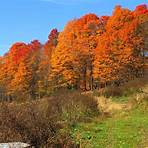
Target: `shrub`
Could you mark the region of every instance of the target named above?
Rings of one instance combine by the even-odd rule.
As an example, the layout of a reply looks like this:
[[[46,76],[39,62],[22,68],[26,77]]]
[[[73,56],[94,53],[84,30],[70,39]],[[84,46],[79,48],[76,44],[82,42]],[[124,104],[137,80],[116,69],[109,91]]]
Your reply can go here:
[[[5,130],[0,130],[0,135],[2,135],[2,137],[0,137],[0,142],[8,142],[21,141],[29,143],[35,146],[38,146],[46,142],[49,136],[55,135],[54,134],[55,131],[56,133],[56,123],[55,123],[51,120],[39,110],[35,103],[26,103],[28,104],[15,105],[17,104],[9,105],[5,104],[1,105],[0,116],[1,116],[0,120],[1,124],[0,125],[0,129],[4,129]]]
[[[60,107],[62,120],[66,121],[67,123],[72,125],[73,124],[79,121],[86,120],[86,118],[90,118],[92,116],[96,115],[98,112],[96,99],[95,101],[94,98],[90,97],[91,96],[82,95],[81,92],[71,91],[73,92],[67,91],[59,91],[57,92],[56,92],[54,97],[57,102],[58,106]]]
[[[87,96],[81,95],[81,93],[64,91],[56,92],[55,95],[49,98],[45,98],[40,100],[33,101],[21,103],[1,103],[0,106],[0,142],[4,143],[5,142],[10,142],[19,141],[28,143],[36,147],[46,146],[52,147],[53,145],[58,146],[58,145],[65,146],[76,147],[72,140],[68,132],[60,133],[61,129],[67,130],[67,128],[75,125],[79,121],[84,121],[93,116],[97,114],[97,104],[92,98]]]
[[[46,145],[45,146],[45,147],[56,148],[54,147],[59,148],[79,148],[79,144],[76,144],[73,140],[71,136],[68,132],[64,132],[64,133],[59,132],[56,136],[57,137],[51,138],[53,139],[49,138]]]
[[[122,96],[122,91],[120,87],[110,86],[103,88],[99,90],[98,89],[98,94],[97,95],[99,96],[103,96],[107,98],[117,96]],[[96,94],[96,92],[94,93]]]

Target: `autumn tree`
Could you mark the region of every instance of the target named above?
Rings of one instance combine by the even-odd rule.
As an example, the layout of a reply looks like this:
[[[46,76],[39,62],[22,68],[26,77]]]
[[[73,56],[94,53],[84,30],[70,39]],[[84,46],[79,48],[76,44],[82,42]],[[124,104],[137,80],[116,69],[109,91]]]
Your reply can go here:
[[[8,64],[4,64],[7,65],[7,69],[9,72],[9,76],[11,76],[11,78],[9,84],[7,88],[7,93],[8,91],[11,95],[16,96],[19,94],[27,95],[31,97],[34,97],[35,95],[35,88],[37,80],[37,74],[39,55],[39,51],[41,47],[41,45],[36,39],[29,44],[21,43],[16,43],[11,47],[9,52],[8,53],[8,59],[7,63],[10,63]]]
[[[134,16],[138,18],[139,23],[139,27],[142,31],[142,35],[144,38],[144,47],[142,51],[143,56],[143,60],[144,64],[145,62],[147,63],[146,59],[147,60],[145,56],[148,52],[148,8],[146,4],[141,4],[143,5],[138,5],[134,11],[133,10],[133,14],[136,15]],[[144,72],[144,69],[143,70]]]
[[[37,70],[38,80],[37,84],[38,86],[38,93],[39,97],[46,95],[48,95],[50,92],[50,84],[48,80],[49,77],[51,72],[51,58],[52,54],[54,51],[57,45],[58,41],[57,42],[59,31],[58,33],[57,29],[52,29],[48,37],[48,40],[47,41],[42,48],[42,50],[40,52],[40,59],[38,71]]]
[[[141,31],[139,30],[138,23],[139,23],[137,18],[133,14],[130,10],[121,8],[121,6],[116,6],[112,16],[109,19],[106,25],[106,30],[98,40],[98,45],[96,49],[94,67],[95,65],[94,72],[94,76],[96,80],[97,81],[101,83],[112,83],[119,85],[123,80],[123,82],[128,80],[132,77],[137,76],[138,72],[142,69],[142,62],[141,49],[143,46],[143,39],[141,35]]]
[[[40,86],[39,84],[40,78],[40,64],[42,61],[42,50],[43,46],[38,40],[34,40],[29,44],[28,45],[29,47],[31,52],[28,57],[29,58],[25,60],[27,60],[26,63],[26,64],[29,68],[31,72],[30,90],[30,94],[32,98],[36,98],[39,94],[39,90]]]
[[[26,53],[27,55],[28,50],[27,45],[25,43],[21,43],[20,42],[13,44],[8,53],[4,55],[2,63],[0,79],[0,82],[2,86],[5,86],[5,94],[6,96],[10,96],[12,94],[13,86],[12,88],[11,83],[14,78],[16,72],[18,68],[18,66],[19,60],[25,56]],[[24,49],[22,50],[19,49]],[[7,85],[4,84],[9,84]]]
[[[74,87],[79,88],[86,90],[87,89],[91,89],[93,84],[93,79],[92,75],[93,67],[92,62],[93,64],[94,50],[97,45],[96,39],[104,30],[103,24],[103,20],[99,19],[96,15],[92,14],[88,14],[82,17],[82,18],[70,21],[59,35],[57,48],[56,48],[54,53],[53,54],[51,59],[52,69],[52,73],[53,77],[56,77],[57,83],[60,84]]]

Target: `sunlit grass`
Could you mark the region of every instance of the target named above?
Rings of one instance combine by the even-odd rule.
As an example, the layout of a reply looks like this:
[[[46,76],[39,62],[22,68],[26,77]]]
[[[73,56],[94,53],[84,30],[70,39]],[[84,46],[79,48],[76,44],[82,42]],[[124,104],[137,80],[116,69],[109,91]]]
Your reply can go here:
[[[110,148],[138,148],[142,147],[143,148],[147,146],[148,146],[148,112],[147,110],[143,110],[139,108],[136,108],[131,111],[127,112],[122,112],[110,118],[100,121],[100,119],[94,121],[90,123],[82,123],[77,125],[72,131],[72,135],[76,141],[80,144],[82,148]]]

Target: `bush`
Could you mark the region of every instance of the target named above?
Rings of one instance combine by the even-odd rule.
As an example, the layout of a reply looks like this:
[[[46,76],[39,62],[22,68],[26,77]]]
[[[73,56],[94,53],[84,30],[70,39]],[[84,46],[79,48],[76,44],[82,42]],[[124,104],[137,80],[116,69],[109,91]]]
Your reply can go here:
[[[140,93],[138,93],[134,94],[130,100],[130,102],[133,106],[137,107],[141,107],[139,108],[143,109],[145,108],[146,111],[148,108],[148,93],[142,92]]]
[[[121,86],[118,87],[114,86],[110,86],[100,89],[96,92],[94,93],[98,95],[96,96],[103,96],[107,98],[112,97],[119,97],[123,96],[127,97],[132,95],[138,92],[141,92],[141,89],[140,88],[136,88],[130,87],[132,88]]]
[[[55,124],[52,120],[52,117],[48,117],[40,110],[38,110],[38,108],[35,103],[26,103],[28,104],[15,105],[17,104],[10,105],[4,104],[1,106],[0,115],[1,116],[0,120],[1,124],[0,125],[0,129],[4,129],[5,130],[0,130],[2,137],[0,137],[0,142],[8,142],[21,141],[29,143],[35,146],[38,146],[45,143],[47,141],[48,137],[54,135],[54,134],[56,131],[56,122]]]
[[[107,98],[117,96],[115,97],[122,96],[122,92],[123,93],[121,88],[119,87],[111,86],[109,86],[98,90],[97,94],[95,91],[95,95],[96,94],[99,96],[103,96]]]
[[[67,123],[72,125],[73,124],[79,121],[82,121],[95,115],[98,113],[97,104],[96,100],[92,97],[80,94],[82,93],[80,92],[75,92],[77,91],[72,92],[68,91],[59,91],[55,93],[55,99],[53,100],[56,100],[58,105],[60,108],[61,112],[61,116],[62,120],[66,121]]]
[[[28,143],[36,147],[45,146],[50,147],[59,145],[63,146],[77,147],[73,142],[68,132],[60,133],[61,129],[67,130],[67,128],[75,125],[79,121],[83,121],[87,120],[98,113],[97,110],[97,103],[91,98],[87,96],[81,95],[81,93],[64,91],[56,92],[54,96],[47,98],[30,102],[20,103],[4,103],[0,104],[0,143],[19,141]]]
[[[73,140],[70,134],[67,132],[61,133],[61,132],[57,134],[56,137],[52,138],[53,139],[49,138],[46,145],[44,145],[45,147],[56,148],[54,147],[59,148],[79,148],[79,144],[76,144]]]
[[[123,91],[123,95],[126,96],[130,96],[138,92],[140,92],[140,89],[136,88],[138,89],[132,88],[127,88],[125,89],[124,87]]]

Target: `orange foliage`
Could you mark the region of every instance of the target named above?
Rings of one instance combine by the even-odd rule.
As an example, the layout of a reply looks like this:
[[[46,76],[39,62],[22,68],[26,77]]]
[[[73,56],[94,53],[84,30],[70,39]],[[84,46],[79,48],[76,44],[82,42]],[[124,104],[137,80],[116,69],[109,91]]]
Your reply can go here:
[[[138,73],[135,73],[142,68],[142,61],[141,50],[143,47],[143,42],[140,30],[138,30],[138,19],[134,16],[132,12],[127,9],[122,9],[121,6],[116,6],[112,16],[109,19],[106,25],[106,31],[98,40],[98,45],[96,49],[94,65],[94,75],[95,79],[101,83],[112,82],[112,83],[116,82],[120,83],[122,81],[127,81],[129,78],[129,76],[134,76]]]
[[[53,29],[49,35],[47,41],[43,46],[37,39],[28,44],[22,43],[20,42],[13,44],[8,53],[1,57],[0,58],[0,90],[10,95],[16,95],[22,92],[26,95],[33,97],[39,96],[40,97],[49,94],[50,88],[65,87],[73,87],[78,89],[89,90],[95,87],[103,84],[118,85],[136,77],[143,75],[143,65],[144,59],[143,54],[145,48],[147,51],[147,34],[148,10],[147,5],[138,5],[134,11],[130,11],[129,9],[125,9],[120,6],[116,6],[111,16],[103,16],[99,17],[94,14],[87,14],[78,19],[74,19],[67,24],[62,32],[58,33],[57,29]]]

